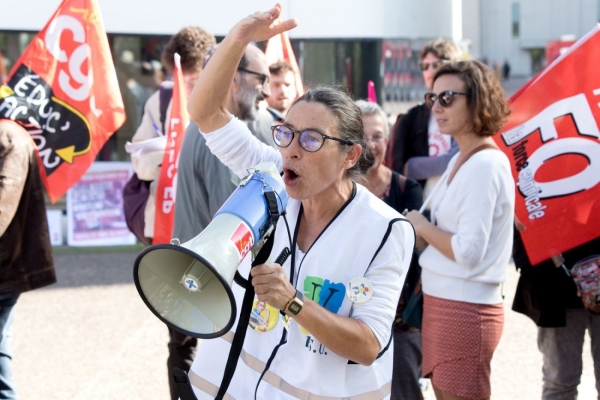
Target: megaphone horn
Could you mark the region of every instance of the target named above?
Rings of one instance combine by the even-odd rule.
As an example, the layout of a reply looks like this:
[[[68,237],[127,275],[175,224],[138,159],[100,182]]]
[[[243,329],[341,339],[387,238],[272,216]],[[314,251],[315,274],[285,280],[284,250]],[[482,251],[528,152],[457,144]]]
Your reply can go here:
[[[170,327],[190,336],[198,338],[212,338],[221,336],[231,329],[237,313],[236,304],[231,287],[234,276],[240,263],[248,253],[258,251],[274,229],[273,212],[284,213],[288,199],[281,176],[273,163],[263,163],[256,166],[250,175],[244,179],[216,214],[210,224],[197,236],[181,245],[177,239],[173,239],[170,244],[160,244],[147,247],[137,257],[134,266],[134,281],[139,294],[148,308],[162,321]]]

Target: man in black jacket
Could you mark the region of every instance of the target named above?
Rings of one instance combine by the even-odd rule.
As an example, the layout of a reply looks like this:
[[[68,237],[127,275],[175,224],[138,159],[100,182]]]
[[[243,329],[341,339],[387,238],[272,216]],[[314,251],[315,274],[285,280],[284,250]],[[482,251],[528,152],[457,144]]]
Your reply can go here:
[[[394,126],[390,140],[391,144],[390,148],[392,163],[391,168],[404,176],[417,180],[424,189],[424,199],[429,194],[431,189],[446,168],[451,158],[459,150],[456,142],[447,135],[440,133],[436,122],[425,104],[420,104],[409,110],[407,114],[401,117]],[[420,66],[427,89],[432,90],[434,73],[445,63],[462,59],[462,52],[454,42],[443,39],[435,39],[427,44],[422,50]]]
[[[0,120],[0,398],[5,399],[16,398],[11,369],[12,352],[10,346],[11,328],[14,317],[16,301],[21,293],[55,283],[56,279],[48,228],[43,188],[34,144],[28,132],[15,122],[8,120]]]

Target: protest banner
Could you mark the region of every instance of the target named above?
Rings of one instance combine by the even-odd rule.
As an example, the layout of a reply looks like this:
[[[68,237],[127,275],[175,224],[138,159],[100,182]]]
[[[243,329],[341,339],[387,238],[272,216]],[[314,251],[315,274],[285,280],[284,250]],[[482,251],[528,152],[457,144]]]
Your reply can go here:
[[[525,227],[522,236],[531,263],[535,264],[600,236],[600,112],[600,75],[597,71],[600,60],[600,25],[578,41],[571,48],[535,77],[510,99],[512,114],[496,140],[501,149],[506,153],[511,161],[513,175],[517,186],[516,195],[516,216]]]
[[[125,111],[97,0],[64,0],[42,30],[37,34],[13,67],[4,84],[0,86],[0,118],[13,120],[21,124],[32,136],[37,146],[43,183],[53,204],[85,173],[106,141],[125,122]]]
[[[189,123],[189,115],[187,111],[187,96],[181,70],[179,54],[175,54],[174,71],[174,80],[171,116],[167,124],[167,143],[158,180],[156,194],[154,231],[153,244],[167,243],[171,241],[174,222],[174,213],[177,176],[177,166],[181,146],[186,129]]]
[[[298,97],[305,93],[299,67],[290,42],[287,32],[283,32],[269,39],[266,44],[265,53],[266,58],[269,65],[282,61],[286,61],[291,65],[294,72],[294,81]],[[278,19],[276,23],[280,23]]]

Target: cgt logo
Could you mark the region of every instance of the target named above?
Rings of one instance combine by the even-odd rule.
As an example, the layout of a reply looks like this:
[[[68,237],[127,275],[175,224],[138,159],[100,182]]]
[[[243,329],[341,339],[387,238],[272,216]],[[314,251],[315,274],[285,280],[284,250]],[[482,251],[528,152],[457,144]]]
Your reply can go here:
[[[49,175],[64,162],[73,163],[74,157],[87,153],[91,147],[91,130],[88,122],[84,116],[71,106],[55,97],[52,89],[46,82],[22,63],[6,85],[0,86],[0,118],[6,118],[19,122],[31,135],[35,141],[47,175]]]
[[[245,257],[247,253],[251,250],[254,245],[254,237],[252,232],[246,224],[242,221],[236,229],[230,238],[230,240],[235,246],[238,252],[240,261]]]

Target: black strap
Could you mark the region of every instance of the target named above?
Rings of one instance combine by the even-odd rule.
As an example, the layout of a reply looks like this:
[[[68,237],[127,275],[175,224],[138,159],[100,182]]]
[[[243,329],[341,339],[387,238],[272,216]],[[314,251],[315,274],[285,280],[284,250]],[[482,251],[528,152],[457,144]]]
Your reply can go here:
[[[160,119],[161,127],[163,135],[166,135],[166,126],[167,110],[169,105],[171,101],[173,90],[173,82],[167,82],[163,82],[160,86],[159,91],[159,103]]]
[[[254,287],[251,284],[246,289],[242,304],[240,315],[236,331],[233,339],[224,373],[220,387],[215,399],[220,400],[224,397],[229,386],[237,365],[243,345],[248,327],[250,315],[252,310],[253,302],[255,295]],[[274,231],[267,240],[252,264],[252,267],[266,262],[273,246],[274,240]]]
[[[173,376],[179,395],[180,400],[197,400],[190,383],[187,373],[181,368],[175,367],[172,371]]]
[[[230,384],[236,368],[243,345],[247,331],[255,294],[254,288],[251,284],[247,284],[236,331],[233,339],[224,373],[220,387],[215,399],[220,400],[224,397]],[[267,202],[270,216],[274,229],[254,260],[251,267],[262,264],[266,262],[273,248],[275,233],[275,229],[280,215],[278,210],[276,194],[272,191],[268,191],[264,193]],[[248,282],[251,278],[249,272]]]

